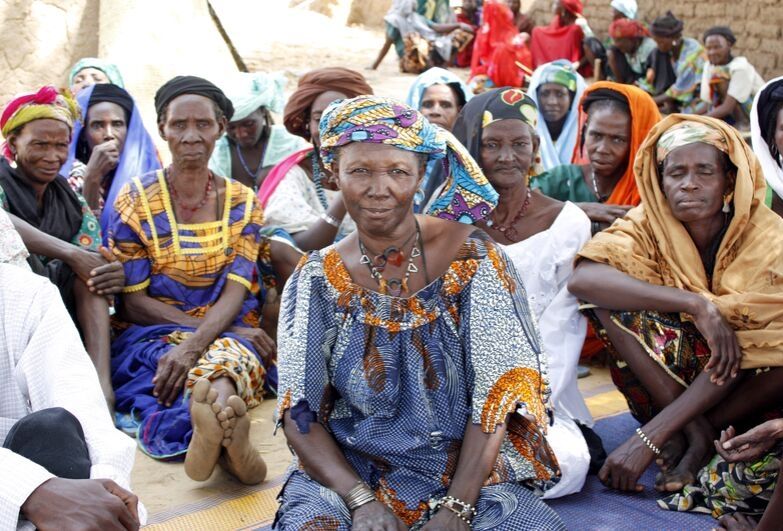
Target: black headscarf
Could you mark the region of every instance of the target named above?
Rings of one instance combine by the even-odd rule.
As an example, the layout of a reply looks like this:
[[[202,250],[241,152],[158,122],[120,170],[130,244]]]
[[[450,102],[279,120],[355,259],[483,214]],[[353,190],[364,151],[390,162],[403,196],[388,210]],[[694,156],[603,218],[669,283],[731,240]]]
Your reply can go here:
[[[159,122],[168,104],[174,99],[179,96],[187,94],[193,94],[206,97],[214,101],[222,111],[228,121],[230,121],[234,113],[234,109],[230,100],[221,89],[206,79],[194,76],[177,76],[160,87],[156,93],[154,102]]]
[[[630,116],[630,111],[628,99],[621,93],[608,88],[599,88],[601,89],[594,90],[588,93],[582,100],[582,109],[586,114],[588,111],[590,106],[597,101],[608,100],[614,100],[626,107]]]
[[[653,36],[664,37],[674,37],[682,33],[684,26],[683,22],[675,17],[671,11],[667,11],[667,13],[660,17],[656,18],[650,26],[650,30]]]
[[[783,79],[768,85],[759,95],[756,107],[758,114],[760,128],[762,137],[766,143],[774,160],[780,164],[778,149],[775,140],[775,132],[777,125],[777,117],[780,110],[783,106]]]
[[[722,36],[733,46],[737,40],[731,29],[727,26],[714,26],[705,31],[703,38],[704,42],[710,36]]]

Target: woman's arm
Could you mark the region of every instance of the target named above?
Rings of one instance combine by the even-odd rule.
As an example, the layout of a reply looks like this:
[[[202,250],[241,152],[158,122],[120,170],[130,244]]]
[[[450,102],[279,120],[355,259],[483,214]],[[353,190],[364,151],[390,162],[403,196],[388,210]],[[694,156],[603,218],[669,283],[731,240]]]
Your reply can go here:
[[[710,111],[705,115],[707,116],[715,118],[724,118],[732,115],[735,111],[739,102],[730,95],[726,95],[725,99],[721,104]]]
[[[169,304],[164,303],[148,295],[146,290],[123,294],[121,298],[122,302],[119,309],[119,314],[122,319],[127,322],[144,326],[171,324],[197,328],[202,324],[202,319],[190,315]]]
[[[336,227],[321,218],[316,221],[311,227],[306,230],[295,233],[291,235],[298,247],[304,251],[319,250],[333,243],[340,227]],[[328,209],[326,214],[341,223],[344,218],[346,213],[346,209],[341,196],[337,196]]]

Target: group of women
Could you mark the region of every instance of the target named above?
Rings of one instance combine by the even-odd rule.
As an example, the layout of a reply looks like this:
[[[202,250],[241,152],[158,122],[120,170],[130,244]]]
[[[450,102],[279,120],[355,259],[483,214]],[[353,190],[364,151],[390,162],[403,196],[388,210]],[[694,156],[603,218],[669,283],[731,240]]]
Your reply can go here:
[[[783,182],[783,77],[758,90],[751,114],[753,151],[734,128],[717,118],[676,114],[661,120],[658,101],[637,87],[610,81],[587,85],[570,60],[542,64],[528,89],[502,87],[475,96],[456,76],[442,69],[425,72],[412,86],[406,102],[374,96],[362,74],[343,68],[322,68],[305,74],[284,107],[282,127],[271,116],[283,107],[279,79],[261,74],[240,75],[227,91],[202,78],[181,75],[164,84],[155,95],[158,134],[167,144],[172,162],[165,168],[117,69],[96,59],[79,63],[71,77],[77,98],[48,86],[9,102],[0,119],[5,142],[0,166],[0,201],[31,255],[30,266],[53,281],[72,310],[120,428],[134,434],[144,452],[158,459],[184,458],[189,477],[204,481],[218,465],[248,485],[263,481],[267,466],[250,443],[248,409],[277,394],[278,421],[295,456],[280,497],[275,529],[565,529],[558,515],[541,500],[579,493],[590,469],[610,488],[635,492],[642,472],[657,458],[663,509],[711,512],[724,526],[773,525],[783,510],[778,490],[781,382],[783,222],[768,205],[779,208]],[[607,349],[613,380],[641,424],[636,433],[606,458],[576,381],[579,355],[590,349]],[[282,291],[277,331],[261,322],[278,318],[269,308],[275,292]]]

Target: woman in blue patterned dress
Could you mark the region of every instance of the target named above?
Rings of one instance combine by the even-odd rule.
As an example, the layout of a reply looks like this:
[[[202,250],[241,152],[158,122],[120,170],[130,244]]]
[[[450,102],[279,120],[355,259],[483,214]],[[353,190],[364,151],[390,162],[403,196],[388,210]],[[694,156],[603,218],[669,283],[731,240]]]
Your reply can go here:
[[[535,488],[560,476],[557,462],[543,435],[549,418],[546,403],[549,393],[545,362],[522,284],[500,247],[467,223],[487,217],[498,197],[474,161],[450,133],[433,126],[415,110],[393,100],[367,95],[331,105],[321,119],[321,155],[336,176],[357,231],[334,245],[304,258],[284,290],[279,332],[279,421],[296,456],[282,492],[274,529],[390,530],[418,529],[565,529],[557,515],[536,497]],[[450,175],[429,216],[413,215],[413,200],[428,160],[446,158]]]

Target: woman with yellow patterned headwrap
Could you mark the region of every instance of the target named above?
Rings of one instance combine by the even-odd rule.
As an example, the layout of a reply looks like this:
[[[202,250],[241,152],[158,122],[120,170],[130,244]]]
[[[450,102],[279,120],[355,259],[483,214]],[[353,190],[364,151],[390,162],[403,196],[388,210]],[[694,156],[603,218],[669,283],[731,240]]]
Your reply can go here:
[[[79,119],[79,107],[69,93],[58,92],[53,86],[45,86],[36,92],[18,96],[6,106],[0,118],[0,128],[6,140],[2,147],[4,157],[0,157],[0,207],[9,212],[16,228],[33,255],[30,259],[34,271],[48,278],[58,287],[66,305],[82,331],[86,348],[96,366],[107,401],[112,408],[114,399],[109,372],[109,313],[105,296],[120,292],[125,282],[122,268],[112,260],[107,250],[99,251],[101,243],[99,224],[82,197],[71,190],[66,180],[59,175],[60,169],[67,159],[74,121]]]
[[[756,157],[738,132],[718,119],[674,114],[655,126],[640,149],[634,168],[642,204],[594,238],[578,253],[581,258],[568,289],[592,305],[591,319],[613,357],[612,376],[637,419],[644,424],[631,439],[610,455],[598,476],[606,485],[623,490],[638,490],[637,479],[667,443],[685,438],[687,446],[683,455],[662,454],[664,472],[657,481],[658,490],[675,491],[692,482],[705,459],[712,455],[714,434],[736,422],[747,422],[780,405],[783,384],[783,281],[783,221],[764,205],[766,186]]]
[[[280,319],[280,374],[278,419],[297,458],[289,473],[274,529],[384,529],[389,530],[469,527],[508,529],[565,529],[558,516],[534,495],[533,488],[558,479],[557,463],[546,441],[548,381],[539,338],[515,269],[498,245],[468,224],[454,222],[493,208],[496,195],[474,161],[448,133],[431,125],[419,112],[395,100],[363,96],[331,105],[320,121],[322,159],[331,166],[357,230],[335,245],[308,255],[285,286]],[[429,158],[446,159],[452,180],[436,213],[443,217],[413,215],[413,202]]]

